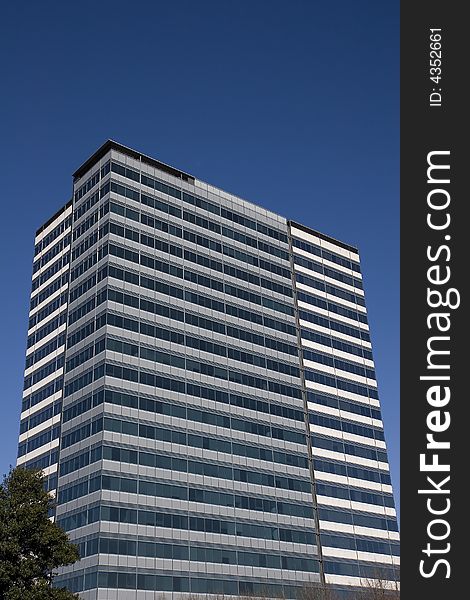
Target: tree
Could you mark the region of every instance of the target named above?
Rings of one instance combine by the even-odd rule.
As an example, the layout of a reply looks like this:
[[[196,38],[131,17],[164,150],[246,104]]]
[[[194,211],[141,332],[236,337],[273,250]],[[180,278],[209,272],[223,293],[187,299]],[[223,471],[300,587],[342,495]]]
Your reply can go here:
[[[7,600],[74,600],[79,597],[65,589],[51,587],[57,567],[73,564],[79,559],[78,547],[71,543],[66,532],[50,520],[48,515],[54,506],[54,499],[44,488],[44,477],[41,471],[15,467],[4,479],[0,487],[0,598]]]
[[[299,600],[338,600],[338,596],[335,591],[327,584],[322,585],[321,583],[307,583],[301,588],[298,596]]]
[[[362,588],[359,596],[359,600],[399,600],[400,596],[399,580],[390,581],[389,575],[378,567],[373,573],[373,577],[362,580],[361,583]]]

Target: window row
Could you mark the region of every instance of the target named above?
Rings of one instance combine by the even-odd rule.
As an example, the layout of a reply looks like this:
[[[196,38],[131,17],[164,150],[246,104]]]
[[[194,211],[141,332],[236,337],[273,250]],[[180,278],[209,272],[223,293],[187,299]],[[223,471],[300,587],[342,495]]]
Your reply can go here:
[[[346,380],[336,376],[332,376],[306,369],[305,372],[305,376],[307,380],[312,381],[316,383],[352,393],[374,399],[378,399],[378,393],[376,388],[367,385],[363,385]]]
[[[114,244],[109,244],[109,254],[118,258],[129,261],[172,276],[180,279],[192,281],[201,286],[206,287],[266,308],[292,316],[294,315],[293,303],[288,305],[273,299],[221,281],[170,264],[166,261],[162,261],[150,257],[142,253],[138,253],[128,249],[123,248]],[[71,282],[99,259],[94,253],[93,258],[91,256],[82,263],[86,266],[84,270],[75,275],[76,269],[72,270]],[[204,266],[212,265],[216,261],[203,257]],[[184,255],[185,259],[192,253],[185,251]],[[274,286],[272,282],[268,282],[271,290]],[[285,288],[291,294],[291,289]],[[199,258],[195,255],[198,262],[200,264]]]
[[[346,454],[351,456],[355,456],[381,462],[388,463],[387,453],[383,450],[377,448],[356,443],[349,443],[337,438],[335,439],[316,433],[311,437],[313,447],[329,450],[342,454]]]
[[[68,382],[64,387],[64,398],[80,390],[89,385],[93,382],[105,376],[105,369],[106,365],[102,363],[93,368],[86,371],[80,376]]]
[[[147,590],[153,592],[190,592],[194,594],[216,595],[220,597],[226,595],[232,596],[283,598],[302,598],[302,588],[299,586],[248,581],[238,579],[218,579],[216,575],[212,578],[194,576],[158,575],[151,573],[136,573],[101,571],[82,572],[78,574],[68,575],[63,575],[56,577],[54,585],[58,587],[65,587],[74,593],[94,588],[124,589],[135,590]]]
[[[57,489],[57,475],[58,474],[54,473],[50,475],[49,475],[44,478],[44,487],[46,491],[50,492]],[[50,519],[53,515],[53,510],[50,510],[48,515]]]
[[[154,302],[143,297],[139,297],[112,289],[107,288],[97,294],[96,303],[107,300],[138,309],[147,312],[179,321],[203,329],[224,335],[256,345],[268,348],[297,357],[299,352],[296,345],[288,344],[281,340],[268,337],[250,330],[241,329],[223,322],[191,313],[186,310],[179,309],[164,305],[158,302]]]
[[[185,446],[196,447],[226,454],[231,454],[251,457],[266,461],[283,462],[274,451],[214,436],[210,437],[188,433],[176,429],[166,428],[105,417],[100,417],[67,433],[62,438],[62,448],[66,448],[102,430],[149,439],[163,441]],[[391,485],[390,473],[374,469],[370,469],[336,461],[314,458],[314,470],[328,473]],[[295,484],[287,478],[281,478],[279,487],[296,491],[309,492],[307,481]]]
[[[59,258],[57,261],[56,261],[42,273],[32,281],[32,293],[37,289],[44,283],[51,278],[57,273],[64,267],[68,265],[70,261],[70,256],[71,255],[67,254]]]
[[[322,459],[314,457],[314,467],[315,471],[330,473],[346,477],[365,480],[386,485],[391,485],[391,481],[389,473],[376,469],[370,469],[365,467],[361,467],[348,463]]]
[[[26,358],[25,369],[27,369],[47,356],[65,344],[66,338],[65,333],[61,333],[61,334],[55,337],[49,342],[30,354]]]
[[[168,498],[191,502],[202,503],[273,514],[280,514],[305,518],[313,518],[313,512],[311,504],[296,503],[292,504],[261,497],[233,494],[232,493],[197,487],[131,478],[101,475],[91,475],[89,479],[76,483],[67,484],[60,487],[58,495],[58,504],[63,504],[98,490],[107,490],[158,497]]]
[[[305,435],[295,431],[274,427],[257,422],[244,419],[226,416],[197,409],[188,408],[184,409],[180,407],[180,417],[188,420],[212,425],[227,429],[244,432],[300,444],[305,443]],[[187,437],[185,433],[177,430],[167,429],[156,426],[152,426],[132,421],[123,421],[106,417],[104,424],[104,430],[114,431],[119,433],[164,441],[169,441],[186,445],[186,440],[196,443],[199,438]],[[88,422],[77,429],[69,430],[63,437],[62,446],[65,448],[102,429],[102,424],[95,432]],[[230,443],[221,441],[218,445],[218,451],[225,451],[230,453]]]
[[[226,328],[226,334],[232,337],[255,343],[264,341],[267,347],[280,352],[285,352],[289,354],[297,354],[297,346],[292,346],[281,341],[261,336],[255,333],[229,326],[222,325],[217,321],[209,319],[173,308],[141,298],[140,301],[140,309],[159,315],[180,321],[183,320],[188,324],[218,332],[220,326]],[[111,313],[102,313],[92,321],[88,321],[79,328],[74,330],[67,338],[67,348],[71,348],[105,325]],[[114,290],[109,290],[108,296],[109,300],[122,299],[126,302],[128,306],[135,306],[136,301],[138,304],[138,297],[127,294],[121,294],[122,298],[115,294]],[[98,294],[96,302],[99,302],[106,297],[106,289]],[[93,300],[88,306],[90,308],[93,304]],[[269,321],[265,319],[265,324]]]
[[[72,262],[90,247],[110,231],[114,234],[160,250],[181,258],[183,254],[183,248],[114,223],[107,223],[72,250]],[[292,296],[292,288],[281,285],[274,282],[228,265],[207,258],[186,250],[183,255],[186,259],[209,267],[232,276],[266,288],[288,296]],[[184,238],[204,246],[210,247],[210,249],[254,265],[268,271],[290,279],[291,275],[289,270],[256,257],[252,257],[233,248],[219,244],[188,231],[184,230],[182,234]],[[111,210],[119,214],[131,212],[130,210],[111,202]],[[182,230],[169,226],[175,229],[174,234],[180,234]],[[138,213],[131,215],[138,218]]]
[[[66,310],[59,315],[53,319],[49,321],[43,326],[38,329],[27,338],[27,348],[29,348],[33,345],[36,344],[45,337],[51,333],[55,331],[62,325],[66,323],[67,317]]]
[[[288,375],[292,377],[299,377],[299,367],[291,363],[278,361],[268,357],[231,347],[226,345],[172,330],[151,325],[145,322],[120,316],[112,313],[107,313],[107,324],[112,326],[176,344],[218,356],[266,369],[274,372]],[[127,343],[122,348],[117,344],[113,346],[108,344],[107,349],[152,361],[184,368],[184,361],[183,357],[166,358],[170,355],[166,352],[158,351],[143,346],[139,349],[133,344]],[[179,348],[174,351],[184,352],[184,348]]]
[[[358,312],[324,299],[299,291],[297,295],[299,301],[304,302],[308,304],[347,318],[353,320],[366,324],[367,324],[367,316],[363,313]]]
[[[192,561],[198,562],[248,566],[255,567],[313,572],[318,571],[318,563],[315,559],[275,553],[269,555],[263,552],[249,552],[240,550],[207,546],[189,546],[181,544],[171,544],[160,541],[156,542],[150,539],[143,539],[135,540],[119,538],[97,537],[78,543],[81,558],[101,553],[117,555]]]
[[[340,548],[347,549],[359,552],[368,552],[376,554],[381,554],[393,556],[400,556],[399,543],[391,540],[384,541],[375,539],[366,538],[362,538],[358,536],[336,535],[323,532],[321,536],[322,545],[326,547]]]
[[[346,342],[328,335],[322,334],[306,328],[301,328],[301,335],[302,339],[314,342],[328,347],[369,360],[373,360],[372,352],[368,349],[350,342]]]
[[[28,325],[28,329],[30,329],[39,323],[48,316],[54,312],[63,305],[67,303],[68,294],[65,292],[60,295],[50,302],[40,310],[30,317]]]
[[[67,360],[66,372],[69,372],[106,349],[118,353],[160,364],[166,365],[249,386],[254,388],[274,391],[282,388],[289,397],[300,397],[300,390],[279,382],[257,377],[222,367],[204,361],[200,361],[174,353],[157,350],[153,348],[121,341],[108,337],[105,345],[101,340],[81,351]],[[297,367],[248,353],[229,348],[227,349],[220,345],[186,336],[187,346],[219,355],[222,351],[226,352],[228,358],[241,362],[262,367],[275,372],[279,372],[298,378],[299,372]],[[131,319],[107,313],[106,322],[110,325],[149,335],[157,328]],[[44,366],[40,371],[25,379],[25,386],[35,379],[44,377],[49,374]],[[54,360],[62,366],[63,356]],[[136,329],[132,328],[134,323],[138,325]],[[175,338],[183,335],[174,334]],[[145,380],[143,374],[140,379]]]
[[[353,502],[357,502],[393,508],[394,506],[393,496],[386,494],[367,491],[361,489],[348,486],[335,485],[316,482],[316,491],[317,495],[343,499]]]
[[[202,532],[241,537],[246,537],[279,541],[315,546],[316,540],[315,532],[311,529],[305,528],[288,528],[252,523],[245,520],[212,518],[188,515],[187,511],[183,514],[105,505],[91,508],[66,516],[61,515],[58,519],[58,524],[68,531],[99,521],[135,524],[153,527]],[[313,547],[308,553],[313,553]]]
[[[301,389],[287,385],[283,383],[251,375],[241,372],[223,368],[201,361],[185,358],[185,365],[186,371],[207,376],[256,389],[268,391],[288,397],[293,398],[301,398]],[[137,382],[153,387],[161,387],[165,389],[170,389],[184,393],[185,382],[177,379],[173,379],[174,383],[168,387],[168,378],[157,375],[153,372],[147,372],[142,368],[139,370],[129,368],[114,364],[106,364],[106,375],[120,379]],[[169,359],[169,363],[161,363],[170,365],[174,358],[176,364],[177,356]],[[74,386],[73,380],[67,384],[71,390]],[[70,394],[66,392],[66,396]]]
[[[19,444],[18,449],[18,458],[58,438],[60,434],[60,425],[54,425]]]
[[[312,275],[307,276],[295,270],[295,276],[296,282],[337,297],[357,305],[365,307],[365,301],[364,296],[362,296],[333,285],[323,280],[319,279]]]
[[[77,265],[72,268],[70,274],[70,281],[71,283],[95,265],[104,257],[108,255],[109,251],[108,244],[104,243],[96,251],[89,255],[82,261]]]
[[[96,462],[101,460],[103,455],[103,445],[95,445],[90,448],[88,448],[83,452],[76,453],[67,457],[60,462],[59,474],[61,477],[74,472],[82,468],[93,464]]]
[[[169,185],[148,176],[144,174],[140,174],[140,180],[142,184],[159,192],[164,193],[192,205],[232,221],[242,226],[246,227],[287,244],[287,235],[278,230],[269,227],[235,212],[225,209],[221,206],[204,199],[195,196],[186,192],[183,192]],[[112,161],[111,168],[112,171],[132,180],[138,182],[139,173]]]
[[[105,338],[101,338],[90,345],[86,347],[79,352],[67,359],[66,364],[65,373],[69,372],[102,352],[106,349],[106,342]]]
[[[375,504],[379,506],[385,506],[390,508],[394,508],[393,496],[390,494],[386,494],[371,492],[367,492],[362,489],[348,486],[336,485],[317,482],[315,486],[316,488],[317,495],[322,496],[328,496],[331,498],[340,498],[343,500],[349,500],[352,502],[361,502],[365,504]]]
[[[363,284],[361,279],[347,275],[343,272],[324,265],[315,261],[307,259],[294,253],[294,264],[298,265],[330,278],[361,290],[363,289]]]
[[[114,213],[162,232],[203,246],[215,251],[252,265],[290,280],[291,274],[290,269],[238,249],[216,241],[210,238],[206,238],[190,230],[159,219],[155,216],[144,212],[140,212],[117,202],[111,201],[110,210]],[[183,210],[181,217],[187,222],[208,230],[218,235],[227,233],[227,229],[213,222]],[[111,191],[119,193],[117,185],[111,183]],[[152,245],[152,238],[148,239],[143,238],[148,245]],[[230,233],[227,237],[234,239],[234,235]],[[260,249],[266,246],[262,244],[257,245]],[[146,202],[152,207],[152,203]]]
[[[315,244],[304,241],[294,237],[292,237],[292,245],[309,253],[330,261],[357,272],[360,273],[360,267],[359,263],[342,256],[326,250]]]
[[[188,303],[204,307],[214,311],[224,313],[237,318],[273,329],[292,336],[296,336],[296,329],[294,325],[232,304],[215,299],[211,297],[175,286],[164,283],[152,278],[142,275],[110,265],[101,270],[98,274],[98,280],[108,276],[143,288],[149,290],[181,299]]]
[[[34,406],[47,398],[60,391],[62,392],[63,386],[63,378],[61,375],[52,382],[47,384],[38,390],[22,399],[22,412]]]
[[[184,289],[176,286],[166,284],[154,279],[112,266],[105,266],[99,270],[98,274],[94,274],[76,287],[71,289],[70,296],[70,301],[72,302],[85,293],[100,281],[108,276],[167,295],[173,296],[195,304],[221,312],[225,312],[241,319],[263,325],[266,327],[280,331],[289,335],[295,335],[296,331],[295,327],[285,322],[279,321],[270,317],[259,314],[241,307],[228,304],[203,295],[188,291],[184,292]],[[271,302],[267,299],[266,304],[270,307]]]
[[[48,298],[55,292],[60,289],[64,286],[68,284],[69,278],[68,273],[66,273],[61,276],[57,278],[50,284],[45,288],[38,294],[31,298],[30,305],[30,310],[32,310]]]
[[[58,449],[54,449],[24,463],[25,468],[42,470],[48,467],[57,463],[59,455]]]
[[[67,337],[67,348],[70,349],[75,345],[90,336],[93,332],[97,331],[101,328],[106,324],[106,317],[107,313],[102,313],[91,321],[86,322],[84,325],[77,329]]]
[[[136,381],[140,380],[143,384],[151,380],[145,372],[140,378],[137,371],[133,371],[113,365],[106,365],[101,364],[68,383],[65,388],[65,396],[68,396],[104,376],[105,373],[114,377],[120,376],[129,381]],[[216,401],[226,402],[226,398],[220,395],[220,391],[215,388],[209,388],[174,378],[158,377],[150,377],[154,387],[158,387],[183,394],[193,395],[197,397],[201,397]],[[286,418],[291,418],[295,416],[290,413],[286,413],[283,407],[277,408],[279,405],[273,403],[269,408],[267,406],[255,404],[252,399],[235,394],[231,394],[230,399],[231,403],[253,410],[258,407],[264,410],[268,409],[271,414],[276,414],[280,416],[291,415]],[[276,386],[272,391],[276,391]],[[282,394],[281,389],[278,393]]]
[[[76,222],[87,212],[100,200],[100,192],[98,189],[95,193],[88,197],[86,201],[82,202],[74,211],[74,222]]]
[[[103,272],[102,268],[98,273],[94,273],[86,279],[81,282],[70,289],[69,302],[72,303],[91,289],[97,284],[98,280],[97,274],[98,275]]]
[[[111,211],[159,230],[221,254],[234,258],[291,280],[291,270],[276,263],[269,262],[258,256],[244,252],[238,249],[215,240],[201,235],[185,228],[181,228],[159,220],[144,213],[140,215],[136,211],[111,201]],[[210,226],[208,221],[190,213],[184,211],[180,217],[189,222],[210,230],[232,239],[241,241],[247,237],[224,227],[220,228],[214,224]],[[129,239],[140,242],[156,249],[161,242],[157,237],[142,235],[136,237],[136,232],[125,227],[124,236]],[[272,254],[276,249],[252,238],[255,248],[267,251]],[[142,203],[159,209],[163,203],[147,198],[142,194]],[[167,243],[169,253],[175,254],[175,246]],[[289,260],[289,255],[282,250],[284,260]]]
[[[76,203],[78,201],[99,182],[100,178],[100,172],[98,169],[92,176],[88,178],[86,182],[77,189],[74,194],[74,199]]]
[[[20,434],[25,432],[50,419],[60,413],[62,408],[62,402],[59,400],[39,411],[34,413],[20,422]]]
[[[309,417],[310,423],[316,425],[361,436],[384,441],[384,436],[383,429],[371,426],[361,425],[354,422],[347,421],[347,420],[310,412]]]
[[[92,311],[103,302],[107,299],[102,295],[97,296],[93,296],[87,300],[83,303],[79,305],[68,313],[68,324],[69,326],[73,324],[84,316]]]
[[[34,274],[56,256],[65,248],[70,244],[71,239],[71,235],[69,233],[65,236],[49,250],[43,255],[33,263],[33,268],[32,272]]]
[[[368,332],[361,329],[346,324],[327,317],[323,316],[301,309],[299,311],[299,319],[303,320],[340,333],[365,341],[370,342],[370,336]]]
[[[190,419],[220,427],[229,427],[257,435],[272,437],[295,443],[304,443],[304,433],[272,427],[264,422],[260,423],[238,419],[234,416],[230,417],[210,411],[196,411],[187,407],[185,414],[181,406],[172,410],[173,416]],[[97,341],[94,345],[87,348],[81,352],[74,358],[70,359],[71,363],[70,369],[76,366],[76,362],[83,360],[84,361],[101,352],[106,348],[118,352],[120,347],[130,345],[126,343],[107,338],[105,344],[104,340]],[[147,349],[140,347],[140,354]],[[141,405],[146,404],[142,400]],[[149,405],[152,406],[149,400]]]
[[[280,248],[268,244],[262,240],[250,236],[237,230],[228,228],[222,225],[221,232],[223,236],[238,242],[244,245],[255,248],[267,254],[270,254],[279,258],[284,261],[290,261],[290,256],[288,252]]]
[[[331,407],[340,410],[376,419],[381,421],[381,413],[379,409],[369,405],[346,400],[337,396],[330,396],[309,391],[307,394],[308,401],[313,403]]]
[[[378,516],[373,516],[369,514],[364,514],[349,510],[345,510],[326,508],[321,506],[318,508],[320,520],[337,523],[350,524],[359,527],[366,527],[388,531],[398,531],[397,520]]]
[[[182,418],[186,418],[185,405],[168,400],[149,398],[111,390],[100,390],[65,407],[63,413],[63,422],[65,423],[75,417],[81,415],[104,402],[155,413]],[[226,405],[230,405],[273,415],[304,423],[304,414],[302,410],[297,410],[289,406],[232,393],[223,390],[187,383],[186,395],[206,399]]]
[[[119,462],[124,462],[157,468],[190,473],[210,477],[230,480],[262,486],[307,493],[311,492],[310,479],[291,478],[279,475],[273,475],[268,473],[212,463],[208,463],[201,460],[193,460],[156,454],[152,452],[137,451],[114,447],[103,447],[103,458]]]
[[[384,581],[399,581],[399,572],[397,567],[392,567],[379,564],[366,564],[355,561],[337,561],[325,560],[325,573],[346,576],[350,576],[365,579],[380,579]]]
[[[181,218],[185,215],[185,220],[189,221],[202,226],[207,229],[249,247],[257,249],[267,254],[271,254],[285,261],[289,261],[289,253],[282,249],[240,232],[235,229],[231,229],[223,225],[219,225],[204,219],[204,221],[193,221],[195,216],[186,211],[182,213],[180,208],[164,202],[157,198],[153,198],[145,194],[141,193],[140,198],[141,203],[171,215]],[[219,243],[209,238],[204,238],[198,234],[185,230],[183,234],[184,239],[207,248],[213,249],[222,247]],[[220,248],[216,251],[220,252]],[[132,194],[134,200],[134,195]]]
[[[35,257],[42,249],[47,247],[50,243],[62,234],[66,229],[70,227],[72,223],[72,219],[71,215],[63,220],[53,229],[45,236],[42,239],[42,240],[35,245],[34,253]]]
[[[105,215],[109,213],[109,201],[106,201],[84,220],[79,224],[74,226],[72,238],[74,242],[78,239],[92,227],[100,221]],[[109,181],[105,186],[100,189],[100,199],[109,192]]]
[[[139,450],[108,446],[102,446],[86,451],[61,462],[60,469],[60,477],[102,459],[123,463],[140,465],[155,468],[235,481],[268,487],[310,493],[311,491],[310,480],[280,476],[275,476],[270,473],[233,467],[225,464],[209,463],[202,460],[194,460]]]
[[[217,436],[206,437],[202,435],[190,434],[175,428],[154,426],[132,422],[109,417],[99,417],[64,433],[62,437],[62,448],[66,448],[87,438],[102,430],[128,435],[193,447],[251,458],[268,462],[276,462],[306,468],[306,457],[288,453],[278,450],[240,442]],[[283,483],[288,487],[296,485],[287,481]],[[304,485],[299,483],[299,487]]]
[[[344,371],[352,373],[370,379],[375,380],[375,373],[373,369],[343,359],[337,358],[331,355],[304,348],[303,351],[303,356],[304,360],[308,360]]]
[[[43,379],[54,373],[58,370],[64,366],[64,355],[56,357],[40,368],[24,378],[24,383],[23,390],[27,389],[34,385]]]
[[[109,233],[110,225],[109,220],[103,225],[94,229],[94,231],[82,241],[74,246],[72,252],[72,263],[79,258],[88,250],[93,246],[106,235]]]

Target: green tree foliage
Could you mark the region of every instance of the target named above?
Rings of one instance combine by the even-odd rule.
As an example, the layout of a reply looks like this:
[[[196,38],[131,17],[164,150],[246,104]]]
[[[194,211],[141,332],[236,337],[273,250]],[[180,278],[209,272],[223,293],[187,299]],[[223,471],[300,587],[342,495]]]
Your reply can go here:
[[[52,588],[54,572],[58,567],[71,564],[79,559],[78,548],[68,540],[67,533],[47,517],[54,505],[54,500],[44,487],[44,477],[41,472],[18,467],[11,470],[0,485],[0,598],[6,600],[75,600],[79,597],[64,588]]]

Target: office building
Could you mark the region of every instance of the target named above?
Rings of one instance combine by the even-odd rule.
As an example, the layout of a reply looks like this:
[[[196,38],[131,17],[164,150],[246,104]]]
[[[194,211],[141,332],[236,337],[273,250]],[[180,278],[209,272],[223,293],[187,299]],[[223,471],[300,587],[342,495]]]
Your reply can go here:
[[[345,595],[368,579],[395,579],[398,567],[398,533],[357,249],[202,182],[192,176],[109,140],[73,174],[73,197],[36,233],[18,464],[45,469],[48,487],[58,497],[55,518],[79,545],[82,560],[62,570],[56,582],[78,592],[85,600],[179,597],[195,594],[298,596],[301,588],[325,580]]]

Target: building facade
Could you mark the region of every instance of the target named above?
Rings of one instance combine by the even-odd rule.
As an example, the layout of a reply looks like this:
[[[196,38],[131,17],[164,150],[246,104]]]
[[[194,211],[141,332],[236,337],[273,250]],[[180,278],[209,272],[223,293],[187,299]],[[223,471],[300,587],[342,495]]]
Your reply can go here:
[[[108,141],[74,173],[73,198],[36,232],[18,464],[45,469],[48,488],[58,497],[55,518],[80,546],[81,561],[62,570],[56,582],[82,594],[83,599],[182,597],[192,594],[258,595],[297,598],[302,587],[326,581],[346,595],[369,579],[396,580],[398,569],[398,533],[357,249],[238,198],[115,142]]]

